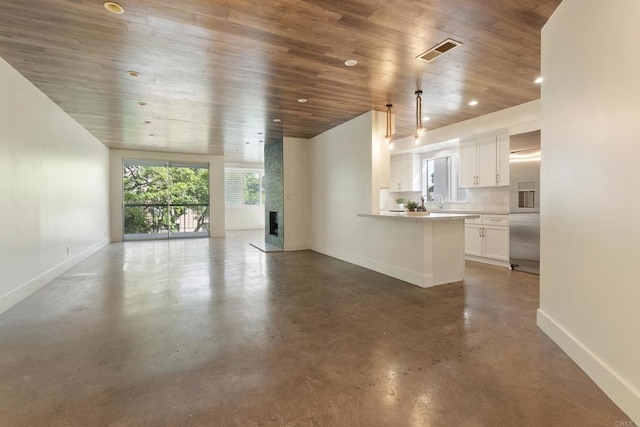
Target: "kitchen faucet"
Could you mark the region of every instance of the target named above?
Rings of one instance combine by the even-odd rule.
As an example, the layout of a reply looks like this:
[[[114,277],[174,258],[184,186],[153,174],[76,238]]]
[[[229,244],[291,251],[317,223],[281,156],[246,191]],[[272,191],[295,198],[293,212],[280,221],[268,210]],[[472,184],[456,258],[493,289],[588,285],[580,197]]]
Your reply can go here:
[[[438,203],[438,208],[442,209],[443,207],[443,197],[441,194],[433,193],[431,195],[431,201],[436,201],[436,196],[437,196],[439,200]]]

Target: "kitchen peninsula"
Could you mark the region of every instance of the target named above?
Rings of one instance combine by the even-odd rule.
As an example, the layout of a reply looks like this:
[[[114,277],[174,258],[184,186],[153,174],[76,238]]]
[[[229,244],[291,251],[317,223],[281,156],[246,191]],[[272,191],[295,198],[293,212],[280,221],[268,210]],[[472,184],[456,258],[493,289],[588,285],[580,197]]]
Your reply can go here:
[[[383,213],[376,214],[357,214],[380,236],[384,236],[384,241],[380,243],[379,254],[389,260],[385,268],[376,270],[424,288],[463,280],[465,261],[465,245],[464,235],[465,219],[480,217],[475,214],[430,213]],[[389,265],[402,266],[389,269]]]

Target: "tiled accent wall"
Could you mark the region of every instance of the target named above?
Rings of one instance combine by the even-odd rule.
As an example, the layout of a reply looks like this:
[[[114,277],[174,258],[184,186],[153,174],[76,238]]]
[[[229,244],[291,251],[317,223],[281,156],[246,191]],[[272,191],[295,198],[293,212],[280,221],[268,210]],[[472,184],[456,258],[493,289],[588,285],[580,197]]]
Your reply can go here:
[[[265,242],[279,248],[284,249],[284,194],[283,167],[283,140],[281,139],[276,142],[265,144],[264,151],[264,158],[265,176],[264,180],[265,196]],[[269,225],[270,212],[277,212],[278,230],[278,236],[270,234]]]

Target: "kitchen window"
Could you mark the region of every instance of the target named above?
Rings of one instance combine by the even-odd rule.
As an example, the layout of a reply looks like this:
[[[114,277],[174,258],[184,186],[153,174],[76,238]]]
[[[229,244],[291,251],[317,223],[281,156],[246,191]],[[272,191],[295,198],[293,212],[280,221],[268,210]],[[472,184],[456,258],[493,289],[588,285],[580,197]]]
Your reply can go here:
[[[444,157],[425,159],[422,160],[422,193],[428,197],[428,201],[439,201],[438,195],[442,196],[442,201],[449,202],[467,202],[467,190],[459,187],[459,154]]]

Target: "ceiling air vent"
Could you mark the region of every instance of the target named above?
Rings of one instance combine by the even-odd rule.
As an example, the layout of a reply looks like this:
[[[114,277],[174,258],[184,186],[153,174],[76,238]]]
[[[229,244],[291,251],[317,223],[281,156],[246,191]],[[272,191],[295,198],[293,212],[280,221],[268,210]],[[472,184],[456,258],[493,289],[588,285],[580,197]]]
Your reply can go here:
[[[458,46],[462,44],[462,43],[451,39],[447,39],[440,43],[416,57],[417,59],[421,59],[425,61],[430,62],[441,55]]]

